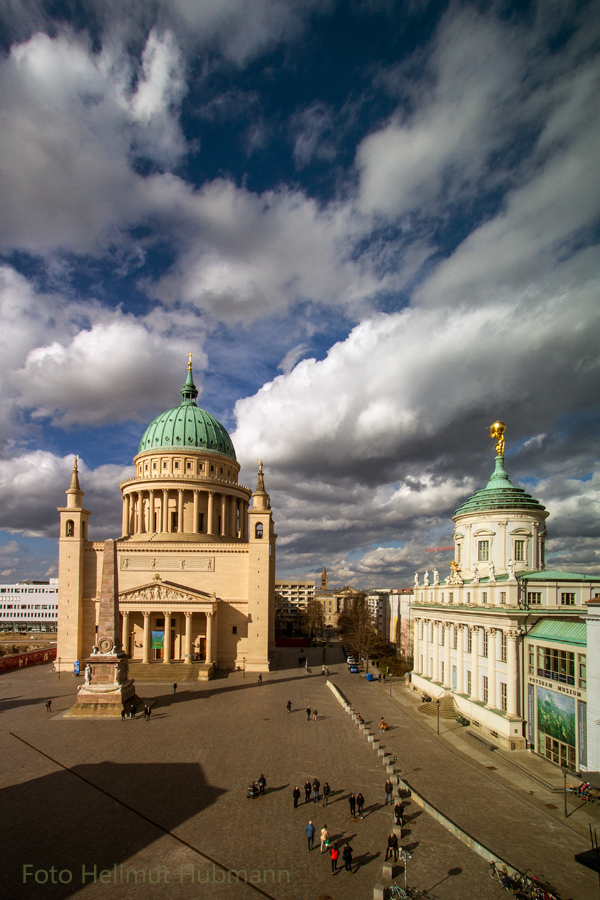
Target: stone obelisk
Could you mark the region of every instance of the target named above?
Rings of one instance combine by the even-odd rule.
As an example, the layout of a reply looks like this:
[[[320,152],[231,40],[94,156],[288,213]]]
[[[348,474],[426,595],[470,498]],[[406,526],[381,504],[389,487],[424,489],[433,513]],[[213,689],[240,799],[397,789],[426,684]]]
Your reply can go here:
[[[128,658],[122,649],[118,604],[116,545],[114,540],[107,540],[104,544],[103,564],[97,640],[90,657],[84,660],[85,672],[85,682],[79,688],[75,705],[64,715],[69,716],[119,717],[124,706],[127,710],[133,703],[139,704],[133,680],[128,677]]]

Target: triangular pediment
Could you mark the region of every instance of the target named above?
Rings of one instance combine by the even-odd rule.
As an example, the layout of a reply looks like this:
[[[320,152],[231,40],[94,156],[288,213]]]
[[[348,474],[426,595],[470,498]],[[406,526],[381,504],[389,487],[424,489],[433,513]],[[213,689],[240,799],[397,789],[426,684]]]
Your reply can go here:
[[[158,603],[162,604],[169,603],[185,603],[196,602],[204,604],[214,604],[218,599],[214,593],[210,594],[193,588],[168,581],[162,581],[158,576],[155,579],[119,593],[119,603],[125,603],[132,602],[137,603],[142,602],[150,604]]]

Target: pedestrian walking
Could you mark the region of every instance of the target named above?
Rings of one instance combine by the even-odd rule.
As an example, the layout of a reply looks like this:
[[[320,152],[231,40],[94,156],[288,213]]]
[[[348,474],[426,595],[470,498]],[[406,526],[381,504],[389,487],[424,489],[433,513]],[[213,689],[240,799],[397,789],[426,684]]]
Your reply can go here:
[[[358,813],[359,817],[362,819],[363,817],[364,797],[360,791],[356,798]]]
[[[353,850],[348,841],[343,848],[342,857],[344,864],[345,871],[352,872],[352,858]]]
[[[129,714],[130,718],[134,718],[136,715],[137,709],[135,705],[133,703],[130,708],[130,712]]]
[[[321,830],[320,835],[320,841],[321,853],[324,853],[328,846],[329,842],[329,838],[326,824],[324,824]]]
[[[266,780],[264,774],[261,774],[260,779],[259,777],[258,782],[260,794],[264,794],[266,786]]]
[[[330,790],[331,790],[329,785],[326,781],[323,786],[323,805],[325,808],[328,804],[328,798],[330,794]]]
[[[261,684],[262,684],[262,675],[263,674],[259,673],[258,678],[258,683]]]
[[[287,711],[290,713],[292,710],[292,702],[293,701],[289,700],[287,702]]]
[[[45,703],[45,708],[47,713],[51,713],[51,699],[47,699],[47,700]]]
[[[388,779],[385,785],[385,805],[393,803],[393,786],[390,780]]]
[[[316,708],[314,708],[312,713],[312,717],[313,721],[317,721],[318,714]]]
[[[388,838],[387,843],[385,861],[387,861],[388,857],[393,857],[393,861],[397,863],[398,857],[398,840],[397,835],[393,832],[391,832]]]
[[[144,711],[145,721],[149,721],[151,713],[151,709],[149,705],[145,705],[144,707]]]
[[[294,808],[296,809],[298,804],[298,801],[301,795],[301,793],[299,787],[300,786],[296,786],[293,791]]]
[[[334,844],[330,850],[330,855],[332,871],[332,874],[335,874],[337,870],[337,864],[339,853],[337,846]]]
[[[312,788],[310,781],[307,780],[304,787],[305,795],[305,804],[309,802],[310,800]]]
[[[312,850],[314,846],[315,829],[312,823],[311,819],[305,829],[307,840],[308,851]]]
[[[320,782],[316,776],[312,783],[313,795],[313,801],[316,803],[319,799]]]
[[[354,793],[350,793],[348,799],[349,801],[350,813],[353,818],[355,818],[355,812],[356,800],[355,795]]]
[[[312,711],[310,706],[306,708],[307,720],[308,721],[310,721],[311,713]]]
[[[176,694],[178,685],[177,685],[176,681],[174,684],[173,682],[173,693]]]
[[[125,707],[122,707],[121,714],[121,720],[124,721],[126,717],[126,712]]]
[[[394,807],[394,824],[398,826],[403,826],[403,805],[399,800]]]

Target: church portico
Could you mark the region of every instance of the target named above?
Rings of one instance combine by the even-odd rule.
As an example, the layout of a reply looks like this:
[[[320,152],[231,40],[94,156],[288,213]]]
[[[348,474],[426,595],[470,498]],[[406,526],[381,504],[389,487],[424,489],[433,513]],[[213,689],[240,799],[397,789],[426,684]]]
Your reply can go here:
[[[160,661],[164,664],[200,661],[211,663],[216,660],[216,643],[215,636],[219,602],[215,596],[163,581],[156,575],[155,580],[133,590],[122,592],[119,597],[119,609],[122,615],[123,631],[123,647],[133,660],[145,663]]]

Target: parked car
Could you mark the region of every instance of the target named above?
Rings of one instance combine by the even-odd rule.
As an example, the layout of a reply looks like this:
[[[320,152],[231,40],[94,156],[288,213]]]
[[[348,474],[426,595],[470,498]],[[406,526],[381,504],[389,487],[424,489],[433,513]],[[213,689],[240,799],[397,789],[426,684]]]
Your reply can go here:
[[[359,673],[359,667],[355,664],[351,665],[349,665],[349,672],[352,673]]]

